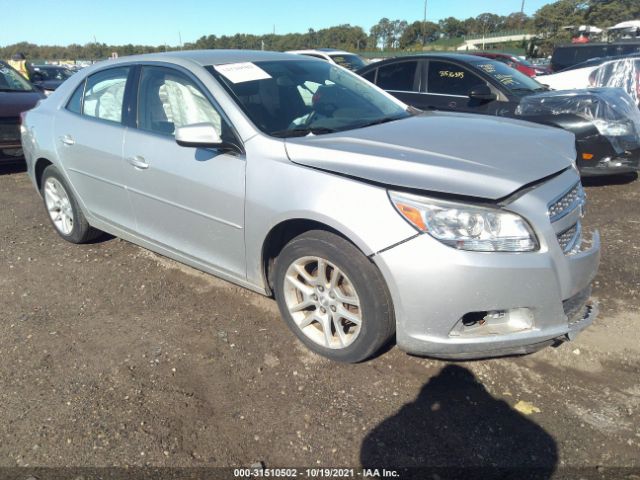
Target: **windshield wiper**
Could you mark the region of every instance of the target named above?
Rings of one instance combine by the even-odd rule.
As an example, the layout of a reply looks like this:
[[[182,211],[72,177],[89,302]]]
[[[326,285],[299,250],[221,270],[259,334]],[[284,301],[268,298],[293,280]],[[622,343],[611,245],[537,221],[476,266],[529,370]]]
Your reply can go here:
[[[297,128],[275,131],[270,134],[277,137],[285,138],[290,137],[300,137],[305,136],[311,134],[318,135],[336,132],[336,129],[325,127],[295,127]]]
[[[366,123],[354,126],[353,128],[363,128],[371,126],[377,125],[394,121],[399,120],[406,117],[402,116],[400,117],[396,116],[394,117],[383,117]]]

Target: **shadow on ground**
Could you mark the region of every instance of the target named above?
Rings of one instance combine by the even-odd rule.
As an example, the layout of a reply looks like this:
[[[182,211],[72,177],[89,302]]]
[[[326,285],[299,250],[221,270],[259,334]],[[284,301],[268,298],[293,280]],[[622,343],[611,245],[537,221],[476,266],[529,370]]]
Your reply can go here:
[[[11,162],[7,161],[4,163],[0,159],[0,175],[5,175],[26,172],[26,165],[24,161],[18,162],[11,161]]]
[[[584,186],[592,187],[596,187],[614,185],[622,185],[632,183],[638,179],[638,173],[634,172],[632,173],[607,175],[588,177],[583,177],[582,182]]]
[[[395,415],[385,420],[366,436],[361,447],[361,463],[364,468],[400,468],[401,478],[431,478],[434,474],[441,478],[495,478],[497,473],[499,478],[551,478],[558,460],[558,450],[555,440],[538,425],[510,407],[506,402],[493,398],[469,370],[457,365],[448,365],[425,385],[414,402],[406,405]]]

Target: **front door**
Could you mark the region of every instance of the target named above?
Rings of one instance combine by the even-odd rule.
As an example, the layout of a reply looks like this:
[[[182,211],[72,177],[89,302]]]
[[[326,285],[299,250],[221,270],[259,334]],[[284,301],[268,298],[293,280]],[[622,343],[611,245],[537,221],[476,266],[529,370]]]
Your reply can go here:
[[[494,113],[496,101],[486,102],[471,99],[469,95],[474,88],[480,85],[489,85],[486,81],[472,71],[452,62],[437,60],[429,60],[424,96],[426,101],[433,109],[440,110],[490,114]]]
[[[156,66],[142,66],[138,91],[137,126],[126,131],[124,143],[125,174],[127,187],[136,218],[138,233],[149,241],[233,275],[245,276],[244,234],[245,156],[239,153],[179,146],[174,138],[176,128],[187,125],[206,122],[214,125],[223,139],[238,142],[219,110],[207,98],[195,80],[182,71]]]

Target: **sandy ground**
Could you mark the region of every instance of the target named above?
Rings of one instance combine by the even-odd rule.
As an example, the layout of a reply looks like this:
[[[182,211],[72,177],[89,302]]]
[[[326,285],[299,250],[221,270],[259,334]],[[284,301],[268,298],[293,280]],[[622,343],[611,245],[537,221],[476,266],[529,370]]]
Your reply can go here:
[[[39,198],[22,169],[0,168],[0,466],[247,466],[262,460],[268,467],[311,466],[338,467],[520,465],[541,467],[544,477],[572,466],[587,467],[586,472],[628,472],[617,467],[640,467],[640,181],[588,182],[588,224],[602,231],[604,260],[593,291],[602,306],[598,321],[575,341],[528,356],[484,361],[451,363],[409,356],[395,348],[359,366],[335,364],[308,352],[286,329],[274,302],[111,237],[82,247],[60,240],[49,223]]]

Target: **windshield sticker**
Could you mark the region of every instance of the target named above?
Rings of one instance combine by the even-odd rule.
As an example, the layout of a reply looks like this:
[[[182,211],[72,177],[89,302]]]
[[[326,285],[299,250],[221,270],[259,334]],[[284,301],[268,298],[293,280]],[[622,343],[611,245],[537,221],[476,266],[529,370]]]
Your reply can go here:
[[[480,68],[486,72],[488,73],[492,73],[495,72],[495,65],[491,64],[483,64],[479,65],[479,69]]]
[[[512,86],[517,84],[518,83],[514,80],[513,75],[501,74],[499,74],[494,76],[494,77],[504,85],[507,86]]]
[[[441,77],[451,78],[458,79],[463,79],[464,77],[465,72],[463,71],[451,72],[453,71],[442,70],[444,71],[439,71],[440,78]]]
[[[245,62],[241,63],[237,63],[213,66],[215,69],[229,80],[235,84],[244,82],[268,79],[272,78],[268,73],[253,63],[249,62]]]

